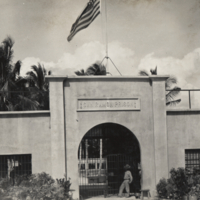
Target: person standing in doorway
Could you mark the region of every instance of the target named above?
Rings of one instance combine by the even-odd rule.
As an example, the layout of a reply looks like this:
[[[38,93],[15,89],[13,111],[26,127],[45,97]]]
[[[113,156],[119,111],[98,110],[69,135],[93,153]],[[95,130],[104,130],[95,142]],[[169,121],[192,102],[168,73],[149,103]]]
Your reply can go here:
[[[128,164],[124,166],[125,173],[124,174],[124,180],[121,185],[119,189],[119,197],[122,197],[123,190],[126,189],[127,194],[126,195],[127,199],[130,195],[130,188],[129,184],[131,183],[133,179],[130,169],[131,168]]]

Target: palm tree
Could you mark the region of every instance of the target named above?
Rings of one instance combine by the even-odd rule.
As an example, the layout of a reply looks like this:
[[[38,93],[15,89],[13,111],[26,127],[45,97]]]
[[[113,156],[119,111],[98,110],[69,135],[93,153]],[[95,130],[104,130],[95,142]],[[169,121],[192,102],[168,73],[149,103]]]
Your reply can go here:
[[[101,75],[105,75],[107,74],[106,67],[102,64],[99,62],[97,62],[93,64],[86,69],[86,71],[84,71],[84,69],[79,70],[81,71],[75,71],[74,73],[78,76],[90,76],[95,75],[93,76]]]
[[[26,73],[27,77],[25,78],[28,80],[29,84],[32,82],[34,86],[28,88],[30,92],[30,99],[31,99],[39,103],[39,109],[40,109],[44,110],[49,109],[49,86],[46,80],[45,79],[46,74],[47,76],[47,72],[45,68],[39,63],[38,62],[38,66],[34,65],[31,67],[32,69],[33,70]],[[48,74],[49,76],[51,73],[51,71],[49,71]]]
[[[181,89],[180,87],[174,86],[177,84],[177,80],[176,77],[172,76],[171,76],[166,80],[165,84],[165,88],[167,92],[166,93],[166,105],[168,106],[172,106],[176,105],[181,102],[181,99],[175,99],[176,96],[180,93]],[[139,70],[139,75],[144,76],[149,76],[149,73],[147,71],[143,70],[141,70],[140,72]],[[152,76],[153,75],[157,75],[157,65],[156,68],[150,70]]]
[[[20,60],[13,64],[12,61],[14,51],[13,50],[14,40],[9,36],[7,36],[3,41],[1,45],[0,46],[0,110],[4,111],[9,110],[9,111],[14,110],[14,104],[16,103],[18,87],[19,80],[23,78],[21,77],[20,76],[21,62]],[[17,93],[13,93],[14,90]]]
[[[9,76],[9,74],[12,70],[12,66],[13,50],[12,48],[14,44],[14,40],[9,36],[7,36],[3,41],[0,46],[0,87],[1,89],[7,80]]]
[[[27,80],[20,76],[21,62],[19,59],[14,65],[12,61],[14,51],[13,50],[14,41],[11,36],[7,36],[3,41],[1,45],[0,46],[0,110],[3,111],[25,110],[34,110],[38,109],[38,102],[29,98],[30,94],[29,90],[25,87]]]
[[[13,50],[14,40],[9,36],[7,36],[3,41],[0,47],[0,88],[3,88],[5,84],[6,85],[8,86],[11,85],[15,85],[15,81],[16,81],[20,73],[21,63],[21,61],[17,61],[13,66],[12,60],[14,51]]]
[[[0,90],[1,97],[0,101],[1,106],[1,110],[7,111],[5,110],[11,111],[15,110],[15,103],[16,105],[20,98],[18,95],[20,95],[19,91],[19,87],[20,83],[23,78],[21,77],[20,76],[21,61],[17,61],[14,65],[10,65],[10,67],[9,71],[6,75],[6,76],[3,76],[1,84],[2,86]],[[4,69],[6,69],[5,67]],[[5,75],[5,73],[3,74]]]

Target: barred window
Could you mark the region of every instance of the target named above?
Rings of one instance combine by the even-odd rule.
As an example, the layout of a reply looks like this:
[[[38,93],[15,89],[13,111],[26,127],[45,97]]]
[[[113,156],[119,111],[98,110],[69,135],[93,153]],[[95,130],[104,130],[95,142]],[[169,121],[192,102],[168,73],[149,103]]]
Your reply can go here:
[[[189,169],[200,169],[200,149],[187,149],[189,150],[185,150],[185,167]]]
[[[24,154],[20,155],[0,155],[0,178],[9,178],[13,179],[18,175],[30,175],[32,172],[32,159],[31,154]]]

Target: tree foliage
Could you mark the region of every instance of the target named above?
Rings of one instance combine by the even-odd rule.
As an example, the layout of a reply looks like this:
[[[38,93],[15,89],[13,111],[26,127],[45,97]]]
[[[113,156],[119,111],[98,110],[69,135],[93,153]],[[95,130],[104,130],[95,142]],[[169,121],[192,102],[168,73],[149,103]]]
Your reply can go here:
[[[45,79],[45,77],[47,74],[47,72],[45,68],[39,63],[38,62],[38,66],[34,65],[31,67],[32,69],[33,70],[26,73],[27,75],[26,79],[28,80],[29,84],[33,83],[33,87],[29,87],[30,94],[30,99],[31,99],[39,103],[38,108],[44,110],[49,109],[49,85]],[[49,70],[48,74],[52,73]]]
[[[19,59],[15,64],[12,60],[14,55],[13,45],[14,47],[14,41],[11,36],[7,36],[3,41],[0,46],[0,111],[4,111],[37,110],[44,110],[49,109],[49,93],[48,84],[45,80],[46,71],[44,67],[38,62],[38,66],[32,66],[32,71],[28,72],[27,77],[20,76],[20,72],[22,63]]]
[[[42,173],[34,174],[27,176],[28,175],[18,176],[15,181],[15,185],[12,184],[9,179],[1,179],[0,182],[0,199],[11,199],[15,198],[16,199],[20,199],[24,200],[28,197],[35,200],[42,199],[62,200],[67,199],[71,200],[72,198],[72,194],[70,189],[71,183],[70,184],[70,179],[65,178],[61,179],[54,179],[48,174],[44,172]]]
[[[180,93],[181,89],[180,87],[176,86],[177,82],[177,78],[175,76],[171,76],[165,81],[166,97],[166,105],[169,106],[174,106],[181,102],[181,99],[175,99],[178,94]],[[144,76],[149,76],[149,73],[146,71],[145,70],[141,70],[140,72],[139,70],[139,75]],[[157,65],[156,68],[150,70],[152,76],[153,75],[157,75]]]
[[[93,64],[86,69],[86,71],[83,69],[82,69],[79,71],[75,71],[74,73],[78,76],[97,76],[101,75],[99,76],[105,75],[107,74],[106,67],[102,64],[99,62],[97,62]]]

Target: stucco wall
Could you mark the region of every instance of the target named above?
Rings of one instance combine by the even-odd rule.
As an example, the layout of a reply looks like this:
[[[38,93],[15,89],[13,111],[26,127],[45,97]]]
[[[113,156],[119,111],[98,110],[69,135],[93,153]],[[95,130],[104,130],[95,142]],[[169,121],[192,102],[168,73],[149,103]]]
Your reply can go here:
[[[168,143],[168,151],[169,169],[173,168],[172,167],[176,168],[181,167],[185,167],[185,149],[200,149],[200,111],[195,111],[189,110],[191,111],[168,111],[167,114],[167,121]]]
[[[32,172],[35,173],[46,172],[51,174],[51,148],[50,125],[50,112],[40,112],[34,111],[36,112],[31,112],[7,113],[9,112],[0,113],[0,155],[24,154],[32,154]]]
[[[154,158],[155,154],[154,149],[153,116],[152,105],[152,88],[149,79],[123,78],[119,80],[119,78],[98,78],[93,79],[91,78],[69,78],[64,82],[65,104],[66,139],[67,155],[67,173],[68,177],[72,178],[73,188],[78,192],[78,160],[77,156],[78,152],[78,147],[82,138],[86,133],[89,130],[96,125],[109,122],[120,124],[129,129],[137,138],[139,142],[141,150],[141,160],[143,180],[143,188],[155,189],[155,163]],[[140,111],[97,111],[77,112],[77,99],[80,98],[105,98],[111,97],[120,98],[139,97],[141,101],[141,107]]]
[[[114,123],[122,125],[131,131],[139,141],[141,153],[142,181],[142,189],[150,189],[152,193],[156,184],[160,178],[168,176],[168,169],[175,167],[184,167],[185,163],[185,149],[200,148],[200,139],[198,131],[200,130],[200,111],[168,111],[166,120],[165,91],[165,77],[151,76],[153,77],[58,77],[49,77],[50,85],[50,112],[38,112],[0,113],[0,155],[9,154],[32,154],[32,171],[35,173],[44,171],[50,174],[55,178],[62,178],[66,170],[67,176],[71,178],[72,185],[72,189],[75,189],[74,198],[79,198],[78,161],[78,147],[82,138],[90,129],[99,124],[106,123]],[[101,111],[97,109],[96,111],[78,111],[78,99],[119,98],[140,98],[140,110],[111,110]]]

